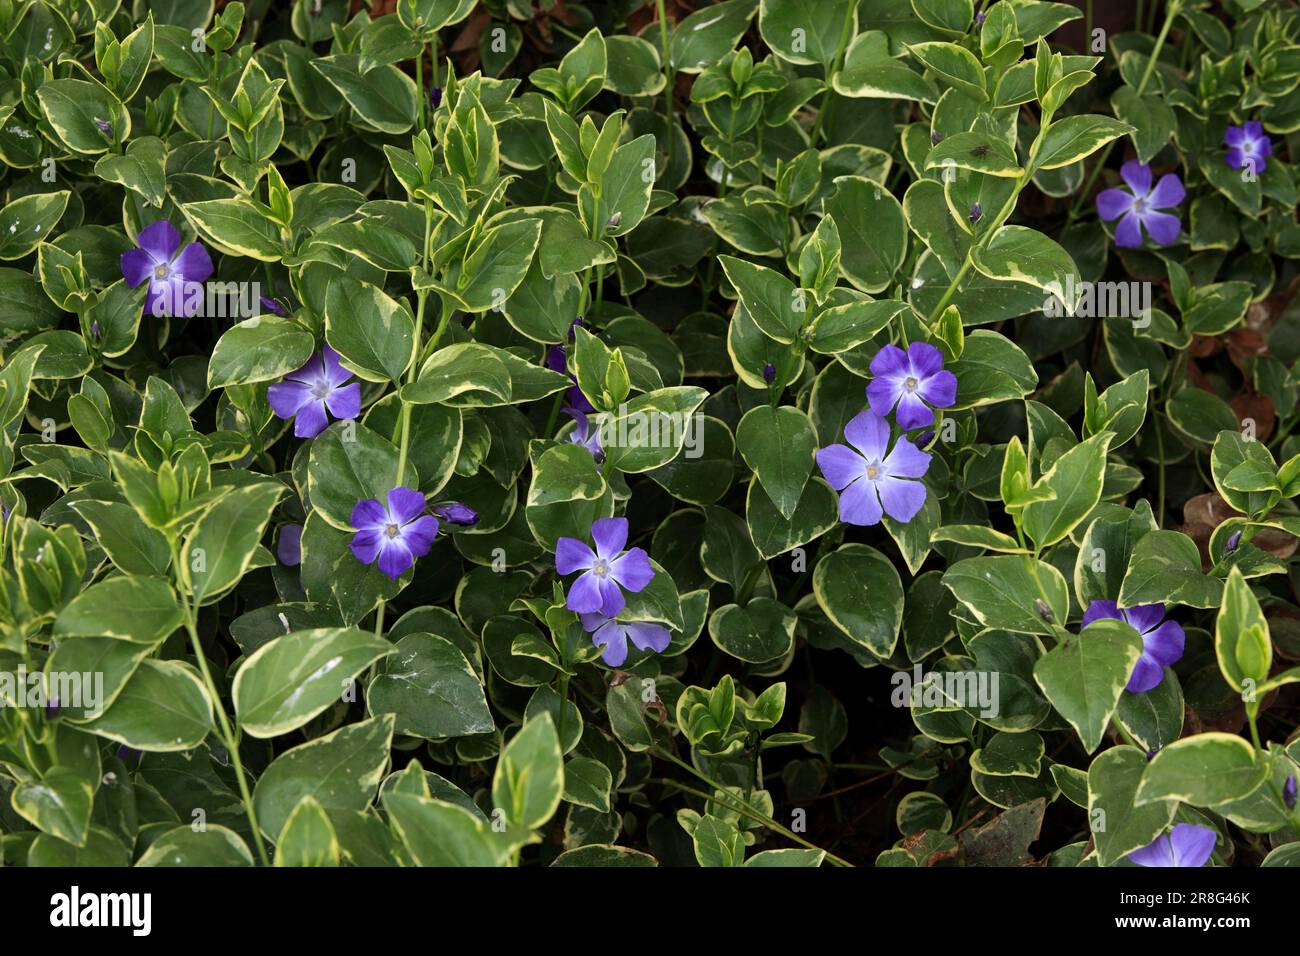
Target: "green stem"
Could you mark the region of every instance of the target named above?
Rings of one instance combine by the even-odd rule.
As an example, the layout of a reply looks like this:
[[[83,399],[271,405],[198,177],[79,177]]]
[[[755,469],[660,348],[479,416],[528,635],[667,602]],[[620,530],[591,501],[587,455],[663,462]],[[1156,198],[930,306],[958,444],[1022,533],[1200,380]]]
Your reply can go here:
[[[670,46],[666,13],[664,0],[656,0],[656,7],[660,28],[663,66],[666,80],[664,101],[665,135],[665,144],[668,155],[672,155],[673,117],[673,90],[675,79],[670,57]]]
[[[844,55],[850,40],[857,3],[851,3],[846,6],[846,11],[834,61],[824,75],[826,86],[818,112],[817,118],[809,140],[815,148],[832,103],[833,90],[831,85],[833,77],[841,68]]]
[[[177,540],[169,536],[169,542],[178,600],[183,613],[184,622],[199,669],[219,724],[219,734],[231,758],[245,811],[250,824],[257,853],[263,865],[270,866],[270,860],[265,846],[239,751],[239,741],[230,723],[204,653],[197,629],[196,608],[192,606],[188,596],[192,590],[180,554]]]
[[[726,787],[704,774],[688,763],[667,752],[652,748],[651,753],[664,759],[686,770],[716,790],[713,795],[667,778],[662,778],[661,782],[675,787],[694,796],[717,803],[752,819],[769,829],[809,849],[824,852],[828,861],[837,866],[852,867],[851,863],[797,835],[776,821],[734,798]]]

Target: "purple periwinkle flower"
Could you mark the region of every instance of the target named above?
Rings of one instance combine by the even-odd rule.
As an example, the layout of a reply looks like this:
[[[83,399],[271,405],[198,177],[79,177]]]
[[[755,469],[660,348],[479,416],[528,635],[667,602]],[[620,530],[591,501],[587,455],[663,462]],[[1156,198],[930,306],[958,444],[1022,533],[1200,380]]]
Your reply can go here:
[[[391,579],[395,580],[412,567],[416,558],[425,556],[431,548],[439,528],[438,518],[425,513],[425,497],[419,491],[399,485],[387,494],[387,508],[374,498],[357,501],[351,516],[351,524],[357,531],[349,545],[355,557],[364,564],[378,563],[379,569]]]
[[[1242,126],[1231,126],[1225,131],[1224,142],[1227,147],[1224,160],[1233,169],[1247,170],[1257,175],[1267,167],[1267,159],[1272,153],[1272,144],[1270,138],[1265,134],[1261,123],[1257,121],[1248,121]]]
[[[286,524],[281,527],[276,552],[279,561],[284,565],[290,567],[298,566],[301,562],[301,538],[303,527],[297,524]]]
[[[1177,174],[1167,172],[1152,189],[1153,175],[1150,166],[1129,159],[1121,168],[1121,175],[1129,190],[1116,187],[1101,191],[1096,198],[1096,205],[1100,219],[1108,222],[1123,216],[1115,230],[1115,244],[1122,248],[1139,248],[1143,245],[1142,228],[1158,246],[1170,246],[1179,236],[1181,225],[1179,216],[1158,211],[1177,207],[1187,195],[1184,186]]]
[[[1138,865],[1146,867],[1186,867],[1199,868],[1209,860],[1215,848],[1217,837],[1216,831],[1210,828],[1193,824],[1179,823],[1168,834],[1163,834],[1150,844],[1128,854],[1127,859]]]
[[[271,385],[267,392],[267,399],[276,416],[282,419],[295,419],[294,434],[301,438],[313,438],[328,426],[330,414],[339,419],[353,419],[360,413],[360,383],[351,381],[352,374],[342,367],[338,353],[326,344],[307,364],[285,376],[284,381]]]
[[[868,409],[854,417],[845,427],[845,436],[851,446],[836,444],[817,450],[816,459],[820,470],[839,495],[839,517],[845,523],[857,525],[876,525],[885,513],[898,522],[909,522],[923,506],[926,496],[925,486],[918,479],[926,473],[931,457],[905,438],[900,438],[889,451],[890,428],[885,419]]]
[[[434,110],[439,108],[443,100],[443,89],[438,86],[431,86],[429,93],[429,102]]]
[[[559,537],[556,548],[556,570],[561,575],[583,570],[569,590],[566,605],[568,609],[582,614],[599,611],[608,617],[617,616],[626,605],[623,589],[633,593],[641,592],[655,575],[645,549],[637,547],[624,551],[628,535],[628,522],[626,518],[605,518],[596,520],[590,528],[595,550],[577,538]]]
[[[1093,600],[1085,612],[1082,623],[1083,629],[1098,619],[1112,619],[1123,620],[1137,630],[1143,640],[1143,651],[1126,686],[1129,693],[1140,694],[1151,690],[1162,682],[1165,666],[1171,666],[1181,658],[1184,651],[1185,635],[1181,626],[1175,621],[1164,621],[1165,609],[1161,604],[1145,605],[1119,609],[1113,600]]]
[[[628,653],[627,643],[629,639],[639,649],[660,653],[666,649],[671,640],[669,630],[661,625],[645,622],[623,622],[598,612],[582,613],[580,618],[583,628],[592,635],[592,640],[595,645],[603,648],[601,658],[608,666],[619,667],[626,661]]]
[[[932,408],[948,408],[956,400],[957,380],[953,373],[942,368],[942,353],[935,346],[922,342],[912,342],[906,352],[894,345],[885,345],[870,362],[870,369],[874,377],[865,390],[871,410],[882,418],[897,407],[896,420],[900,428],[907,430],[932,424],[934,420]]]
[[[1288,810],[1294,810],[1297,802],[1297,777],[1293,774],[1289,775],[1283,787],[1283,799]]]
[[[467,505],[461,502],[452,501],[435,506],[431,510],[440,520],[452,525],[467,527],[477,524],[479,517],[478,513]]]
[[[1242,531],[1238,530],[1231,534],[1223,549],[1224,556],[1234,553],[1238,548],[1241,542],[1242,536]]]
[[[982,204],[977,201],[970,206],[969,215],[969,220],[972,225],[977,224],[982,217],[983,213]]]
[[[567,372],[567,360],[566,351],[563,345],[555,344],[557,345],[551,345],[548,349],[545,363],[547,368],[557,373],[564,374]]]
[[[574,427],[568,436],[568,441],[581,447],[589,452],[597,464],[603,464],[605,455],[600,439],[600,427],[593,427],[587,414],[579,409],[571,407],[564,407],[563,412],[574,420]]]
[[[182,312],[188,318],[197,312],[202,299],[193,303],[187,302],[187,286],[205,281],[213,273],[213,265],[208,253],[200,243],[192,242],[181,248],[181,234],[168,220],[160,220],[141,230],[137,238],[137,247],[122,254],[120,258],[120,270],[129,287],[136,288],[146,281],[150,283],[146,311],[155,316],[175,316]]]

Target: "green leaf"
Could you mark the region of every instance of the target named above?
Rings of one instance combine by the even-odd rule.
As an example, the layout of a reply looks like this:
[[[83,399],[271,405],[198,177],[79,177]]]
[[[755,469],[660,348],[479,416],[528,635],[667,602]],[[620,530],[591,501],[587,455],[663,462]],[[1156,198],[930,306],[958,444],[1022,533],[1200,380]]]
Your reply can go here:
[[[1113,866],[1129,853],[1152,843],[1173,820],[1178,807],[1177,800],[1157,801],[1136,807],[1133,800],[1148,762],[1146,754],[1132,746],[1118,746],[1099,754],[1092,762],[1087,772],[1088,800],[1087,808],[1097,849],[1099,863],[1103,866]]]
[[[226,254],[247,257],[268,262],[279,261],[287,251],[280,227],[245,199],[212,199],[183,204],[182,211],[192,220],[202,236]]]
[[[253,857],[241,837],[224,826],[209,824],[203,830],[195,830],[188,824],[168,831],[157,838],[134,864],[139,867],[220,867],[253,866]]]
[[[759,32],[767,46],[783,60],[800,65],[820,65],[829,72],[840,51],[840,39],[847,15],[856,23],[856,4],[851,0],[762,0],[759,15]]]
[[[259,825],[268,838],[274,839],[286,825],[295,809],[305,797],[311,797],[327,811],[361,811],[371,804],[389,763],[394,719],[389,715],[380,715],[345,726],[326,735],[289,749],[275,758],[258,779],[253,796]]]
[[[339,865],[341,852],[337,835],[324,809],[314,797],[306,794],[294,809],[276,840],[275,867],[330,867]]]
[[[720,60],[746,31],[758,5],[757,0],[727,0],[699,10],[680,21],[672,32],[669,47],[669,60],[674,70],[689,73],[697,73]]]
[[[99,82],[68,78],[44,81],[35,91],[46,118],[62,142],[75,152],[87,154],[105,153],[115,142],[125,142],[129,137],[131,129],[130,115],[119,100]],[[98,124],[106,122],[111,125],[110,132],[104,132]]]
[[[1109,432],[1103,432],[1075,446],[1058,458],[1034,487],[1045,486],[1054,492],[1054,498],[1029,503],[1024,509],[1022,522],[1024,530],[1041,550],[1065,538],[1093,509],[1100,499],[1105,475],[1106,455],[1112,436]]]
[[[18,783],[12,790],[10,801],[13,811],[41,831],[79,847],[85,845],[89,829],[93,797],[92,787],[74,768],[55,765],[39,777]]]
[[[943,574],[943,583],[979,623],[986,627],[1031,634],[1054,634],[1053,622],[1059,625],[1065,621],[1069,607],[1069,593],[1064,578],[1055,567],[1027,556],[1006,555],[972,558],[956,562]],[[1051,621],[1047,621],[1038,602],[1042,602]]]
[[[1020,226],[1003,226],[984,244],[974,246],[972,261],[977,271],[991,279],[1026,283],[1062,300],[1067,314],[1073,315],[1083,284],[1077,268],[1069,253],[1056,242],[1038,231]]]
[[[66,637],[86,636],[115,638],[142,644],[157,644],[182,624],[183,616],[171,585],[161,577],[130,576],[109,578],[94,584],[79,594],[60,612],[54,623],[54,633]]]
[[[983,69],[977,57],[968,50],[954,43],[942,42],[926,42],[909,46],[909,51],[928,69],[939,76],[947,83],[980,102],[987,101]]]
[[[166,198],[166,150],[163,141],[157,137],[147,136],[130,142],[124,155],[108,155],[100,158],[95,165],[95,174],[106,181],[119,184],[136,193],[147,203],[161,209]]]
[[[242,321],[224,332],[216,343],[209,361],[207,383],[209,389],[275,380],[305,365],[315,351],[315,340],[311,333],[291,320],[274,316],[259,316]]]
[[[71,193],[66,190],[55,192],[30,194],[7,203],[0,211],[0,261],[19,259],[27,255],[49,236],[53,228],[62,217],[67,206]]]
[[[736,290],[745,309],[754,322],[766,335],[783,344],[791,344],[796,340],[807,317],[807,305],[803,294],[789,279],[772,269],[728,256],[719,256],[718,260],[722,265],[728,280]]]
[[[873,293],[884,291],[893,281],[904,260],[907,247],[907,228],[901,203],[878,183],[861,176],[844,176],[835,179],[835,192],[824,201],[825,213],[832,217],[838,229],[842,244],[841,271],[852,285],[864,292]]]
[[[792,517],[799,503],[803,489],[814,464],[813,456],[817,449],[817,439],[810,420],[805,412],[789,406],[772,407],[763,405],[753,408],[742,418],[736,432],[736,447],[772,502],[786,519]]]
[[[1260,683],[1267,679],[1271,667],[1273,650],[1268,623],[1255,596],[1243,576],[1240,568],[1235,565],[1230,569],[1215,627],[1215,651],[1221,672],[1230,686],[1238,692],[1255,691]]]
[[[904,599],[901,581],[893,563],[876,549],[860,544],[847,544],[817,562],[813,572],[813,588],[818,604],[829,619],[848,639],[882,659],[892,654],[901,628]],[[870,600],[863,600],[863,594],[871,594]]]
[[[950,135],[931,148],[925,159],[926,170],[940,169],[945,170],[966,169],[992,176],[1010,178],[1019,177],[1022,172],[1015,154],[1006,141],[993,134],[977,130],[971,130]]]
[[[244,661],[233,679],[232,695],[240,724],[251,736],[262,738],[278,736],[300,727],[341,698],[353,678],[371,664],[393,652],[393,645],[357,628],[322,628],[291,632],[266,643]]]
[[[494,725],[480,680],[461,650],[448,639],[431,634],[418,632],[405,635],[396,644],[392,655],[385,660],[367,688],[366,699],[370,712],[376,714],[392,713],[396,715],[395,733],[435,739],[493,732]]]
[[[559,741],[550,714],[544,713],[526,723],[503,749],[493,778],[492,797],[495,806],[503,810],[507,821],[517,831],[531,831],[550,819],[558,807],[564,790],[564,768]]]
[[[1144,535],[1134,548],[1121,588],[1118,603],[1122,608],[1157,603],[1174,603],[1200,608],[1217,607],[1220,603],[1223,591],[1223,581],[1202,573],[1199,549],[1189,537],[1177,531],[1155,530]]]
[[[454,803],[398,792],[388,792],[382,798],[392,829],[416,865],[435,867],[461,866],[490,867],[502,865],[509,848],[509,842],[497,839],[481,818]]]
[[[199,674],[188,663],[166,660],[143,660],[103,715],[83,725],[87,731],[144,752],[170,752],[190,750],[200,745],[213,729],[213,705]]]
[[[386,504],[388,492],[397,485],[416,487],[419,479],[414,467],[408,460],[406,473],[397,481],[398,450],[389,442],[365,426],[354,426],[351,431],[336,423],[316,437],[311,444],[307,473],[309,494],[315,512],[340,531],[351,531],[351,514],[358,501],[370,498]]]
[[[1200,807],[1211,807],[1247,796],[1265,779],[1266,769],[1248,742],[1233,734],[1210,732],[1184,738],[1171,744],[1156,754],[1143,773],[1134,801],[1138,805],[1165,800],[1176,800]]]
[[[1100,743],[1124,689],[1142,652],[1142,640],[1136,631],[1124,621],[1106,619],[1092,622],[1077,636],[1064,641],[1037,661],[1034,667],[1034,678],[1046,697],[1078,734],[1086,752],[1093,752]]]
[[[1050,125],[1043,136],[1034,165],[1036,169],[1048,170],[1064,167],[1085,158],[1107,143],[1135,131],[1133,126],[1106,116],[1089,114],[1067,117]]]
[[[330,278],[325,300],[325,329],[327,342],[338,352],[349,369],[369,381],[389,381],[397,383],[414,358],[417,345],[414,318],[405,303],[391,298],[377,287],[341,273]]]
[[[710,636],[716,646],[730,656],[748,663],[760,664],[783,658],[793,646],[796,617],[790,609],[771,599],[760,597],[752,599],[744,608],[733,603],[719,608],[710,615],[708,625]]]
[[[248,485],[230,490],[202,515],[184,542],[179,559],[188,567],[183,572],[197,603],[202,603],[227,591],[239,581],[250,564],[271,514],[286,490],[277,480]]]

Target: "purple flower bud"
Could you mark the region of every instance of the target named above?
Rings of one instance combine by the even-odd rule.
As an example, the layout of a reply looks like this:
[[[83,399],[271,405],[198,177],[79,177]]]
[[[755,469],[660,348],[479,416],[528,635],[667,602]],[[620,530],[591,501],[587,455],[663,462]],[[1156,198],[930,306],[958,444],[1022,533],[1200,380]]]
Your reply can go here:
[[[563,374],[566,370],[566,353],[565,348],[561,345],[552,345],[548,349],[545,361],[546,367],[555,372]]]
[[[429,102],[434,110],[438,109],[442,103],[443,99],[443,91],[441,87],[435,86],[430,88],[429,95]]]
[[[938,145],[943,139],[942,135],[939,132],[935,131],[931,135],[931,139],[932,145]]]
[[[1294,810],[1297,802],[1297,781],[1295,775],[1290,775],[1283,787],[1283,798],[1288,810]]]
[[[568,331],[568,341],[572,344],[575,340],[575,329],[578,327],[585,327],[584,319],[582,315],[578,315],[570,324]]]
[[[776,369],[773,363],[769,362],[764,365],[762,374],[765,382],[770,384],[776,379]]]
[[[976,24],[982,26],[985,21],[985,13],[981,11],[975,15],[975,20]]]
[[[922,432],[917,441],[918,447],[923,448],[927,447],[934,439],[935,433],[933,429],[929,429],[923,432]]]
[[[100,325],[97,320],[93,320],[89,329],[91,337],[95,342],[99,341],[102,334]]]
[[[1232,554],[1238,549],[1242,538],[1242,531],[1238,530],[1231,535],[1225,544],[1223,551],[1224,556]]]
[[[301,562],[301,538],[303,527],[297,524],[287,524],[281,527],[276,554],[281,563],[289,567],[298,566]]]
[[[259,301],[263,309],[270,313],[279,316],[284,316],[288,314],[286,309],[279,301],[272,297],[266,296],[259,296]]]
[[[125,763],[133,763],[138,764],[144,754],[140,751],[125,745],[120,745],[117,751],[117,757]]]
[[[983,212],[981,203],[977,201],[970,206],[969,218],[972,225],[976,224],[982,217]]]
[[[114,129],[111,123],[96,116],[93,121],[96,126],[103,135],[112,138]]]
[[[478,522],[479,516],[477,512],[462,502],[450,502],[445,504],[437,506],[432,509],[434,515],[447,523],[460,526],[473,526]]]
[[[45,703],[45,713],[47,718],[52,719],[56,717],[61,709],[58,697],[52,697]]]
[[[1035,608],[1041,619],[1047,623],[1053,623],[1054,617],[1051,607],[1041,598],[1035,598]]]

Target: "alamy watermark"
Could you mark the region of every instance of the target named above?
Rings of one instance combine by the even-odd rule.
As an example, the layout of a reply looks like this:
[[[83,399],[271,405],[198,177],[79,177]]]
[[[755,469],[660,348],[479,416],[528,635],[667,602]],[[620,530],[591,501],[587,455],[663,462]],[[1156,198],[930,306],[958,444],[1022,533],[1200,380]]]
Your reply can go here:
[[[1073,275],[1067,275],[1065,285],[1050,283],[1042,312],[1048,318],[1058,318],[1067,315],[1083,318],[1122,318],[1133,319],[1135,328],[1146,328],[1151,322],[1152,283],[1146,282],[1075,282]],[[1077,303],[1072,311],[1066,308],[1066,302]]]
[[[891,678],[894,689],[891,695],[891,704],[897,708],[916,706],[937,709],[962,708],[976,712],[984,719],[999,716],[999,673],[995,671],[967,670],[963,671],[924,671],[918,662],[911,671],[896,671]]]
[[[0,671],[0,707],[43,709],[48,708],[71,708],[83,712],[86,718],[98,717],[103,713],[104,693],[104,672],[28,671],[23,664],[15,671]]]

